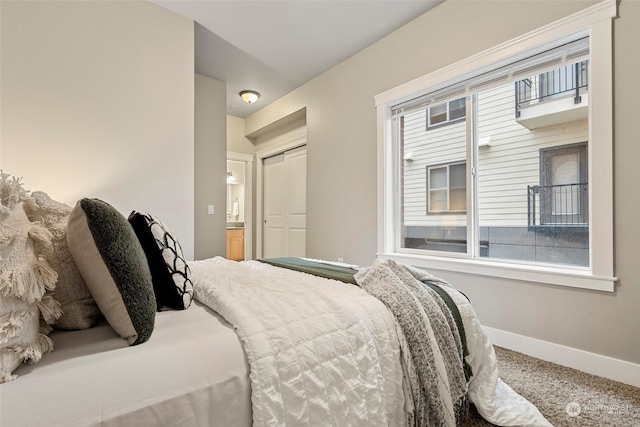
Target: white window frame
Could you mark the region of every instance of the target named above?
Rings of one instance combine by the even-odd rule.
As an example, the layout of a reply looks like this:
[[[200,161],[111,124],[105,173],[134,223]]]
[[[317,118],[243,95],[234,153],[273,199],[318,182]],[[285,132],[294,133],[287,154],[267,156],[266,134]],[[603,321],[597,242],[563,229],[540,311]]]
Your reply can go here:
[[[605,0],[592,6],[490,49],[377,95],[375,99],[377,110],[378,238],[377,257],[390,258],[419,267],[496,277],[514,280],[612,292],[617,279],[614,275],[613,242],[613,104],[612,21],[617,15],[616,0]],[[437,90],[453,82],[466,80],[481,70],[503,65],[525,57],[534,49],[563,40],[589,35],[591,70],[590,74],[589,129],[588,159],[599,159],[588,162],[589,174],[589,210],[591,229],[589,235],[590,259],[589,267],[553,266],[461,256],[451,253],[418,252],[399,248],[397,234],[400,211],[395,193],[398,187],[400,158],[393,136],[392,107]],[[468,194],[474,192],[473,182],[467,183]]]

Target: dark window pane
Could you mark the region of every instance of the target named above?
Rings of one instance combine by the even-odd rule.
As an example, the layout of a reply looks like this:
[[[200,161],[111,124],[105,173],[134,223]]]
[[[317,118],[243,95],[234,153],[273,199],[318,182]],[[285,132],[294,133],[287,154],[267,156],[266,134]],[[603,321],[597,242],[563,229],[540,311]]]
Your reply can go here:
[[[450,188],[462,188],[466,187],[466,163],[459,164],[450,166]]]
[[[450,121],[465,117],[466,115],[466,98],[462,98],[457,100],[449,102],[449,119]]]

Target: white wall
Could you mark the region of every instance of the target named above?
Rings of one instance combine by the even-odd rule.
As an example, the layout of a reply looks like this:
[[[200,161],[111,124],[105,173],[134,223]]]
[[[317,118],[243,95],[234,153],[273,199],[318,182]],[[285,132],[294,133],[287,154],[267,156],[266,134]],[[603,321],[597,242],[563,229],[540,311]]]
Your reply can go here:
[[[45,191],[53,198],[73,206],[81,197],[98,197],[110,203],[126,216],[134,209],[149,212],[162,219],[179,240],[188,259],[193,257],[194,213],[194,49],[193,22],[148,2],[96,2],[92,1],[30,2],[3,2],[1,20],[2,57],[1,70],[1,132],[2,155],[0,166],[5,172],[23,176],[27,189]]]
[[[520,1],[514,2],[480,0],[476,1],[447,1],[246,119],[248,133],[306,106],[308,157],[307,251],[309,257],[334,260],[342,256],[346,262],[366,264],[374,260],[376,252],[376,112],[374,106],[375,95],[478,53],[591,5],[594,1]],[[640,201],[637,188],[640,151],[637,135],[637,114],[640,109],[640,95],[637,71],[640,67],[640,51],[636,48],[640,35],[640,1],[622,0],[619,6],[620,17],[614,21],[615,195],[615,273],[620,280],[612,294],[449,272],[435,271],[469,296],[482,322],[490,327],[640,364],[640,309],[640,264],[637,260],[640,230],[637,226]]]

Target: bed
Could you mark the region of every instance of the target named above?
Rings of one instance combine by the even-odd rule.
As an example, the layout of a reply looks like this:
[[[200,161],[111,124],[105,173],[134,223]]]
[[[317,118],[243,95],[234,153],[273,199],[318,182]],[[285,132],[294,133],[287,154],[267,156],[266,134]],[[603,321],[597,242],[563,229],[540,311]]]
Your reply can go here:
[[[292,295],[292,288],[315,285],[313,292],[324,289],[322,300],[338,295],[348,304],[368,296],[353,285],[300,272],[286,270],[256,261],[237,262],[215,258],[190,263],[193,273],[196,301],[188,310],[158,312],[152,337],[142,345],[130,347],[104,320],[94,328],[78,331],[55,331],[51,336],[57,348],[35,365],[22,365],[16,372],[18,379],[0,387],[0,426],[73,426],[77,425],[132,426],[240,426],[267,425],[403,425],[405,404],[400,369],[393,370],[382,361],[377,361],[393,379],[385,391],[390,397],[386,414],[377,413],[380,408],[370,407],[356,413],[354,401],[376,402],[381,397],[366,390],[349,397],[339,385],[359,378],[373,378],[371,371],[356,372],[349,378],[343,373],[333,377],[333,395],[326,399],[335,398],[344,412],[335,416],[330,423],[318,422],[326,415],[322,407],[328,403],[318,400],[327,384],[320,383],[311,391],[308,384],[277,394],[286,398],[269,403],[272,412],[255,421],[252,406],[250,368],[239,332],[207,304],[222,304],[218,309],[240,325],[244,311],[230,306],[234,300],[246,302],[253,297],[246,292],[252,288],[259,288],[258,300],[267,314],[271,309],[270,304],[279,299],[288,307],[296,299],[306,315],[312,309],[307,302],[298,300],[303,295]],[[544,419],[534,407],[498,379],[493,351],[481,329],[474,329],[475,318],[466,318],[472,368],[476,373],[469,389],[475,404],[486,418],[499,425],[544,425]],[[270,377],[271,381],[295,383],[313,378],[332,379],[331,375],[314,375],[315,364],[304,379]],[[258,387],[273,393],[274,384],[264,384],[265,379],[255,378]],[[381,315],[392,323],[392,317],[384,306],[379,306]],[[260,316],[251,316],[259,331],[263,330]],[[310,394],[292,401],[302,391]],[[333,362],[335,354],[321,356]],[[244,339],[250,339],[252,332],[244,331]],[[369,385],[376,391],[378,386],[375,382]],[[256,306],[248,305],[246,310],[254,310]],[[397,350],[390,356],[400,358]],[[315,415],[313,403],[319,404]]]
[[[81,199],[73,209],[51,200],[46,194],[20,192],[20,183],[3,175],[0,184],[3,205],[0,211],[0,345],[3,383],[0,387],[0,426],[300,426],[357,426],[460,425],[471,402],[485,419],[497,425],[550,425],[536,408],[499,380],[495,354],[467,298],[453,287],[424,271],[383,259],[363,268],[317,260],[293,258],[235,262],[220,257],[186,262],[176,239],[158,218],[135,211],[127,218],[101,199]],[[64,289],[80,277],[84,288]],[[32,286],[24,286],[25,279],[33,280]]]

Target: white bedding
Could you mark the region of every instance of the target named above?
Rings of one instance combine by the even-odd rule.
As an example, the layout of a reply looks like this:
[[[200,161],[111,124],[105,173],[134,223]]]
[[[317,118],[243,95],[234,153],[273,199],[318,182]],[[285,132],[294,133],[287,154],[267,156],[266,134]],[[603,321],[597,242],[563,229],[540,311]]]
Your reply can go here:
[[[193,278],[195,297],[215,310],[234,326],[243,342],[250,367],[254,426],[329,426],[401,426],[405,424],[404,399],[398,342],[393,317],[380,301],[355,286],[275,267],[255,261],[237,263],[219,257],[190,263]]]
[[[149,341],[141,345],[130,347],[106,324],[82,331],[53,332],[52,337],[56,346],[55,351],[47,355],[37,365],[22,365],[16,372],[19,376],[16,380],[0,385],[0,427],[55,426],[204,426],[251,426],[250,387],[246,362],[241,344],[232,328],[222,319],[206,307],[194,303],[187,311],[169,311],[158,313],[154,331]]]
[[[402,425],[405,421],[395,413],[394,405],[388,407],[387,414],[396,414],[386,419],[384,413],[367,413],[368,407],[357,406],[359,401],[368,403],[368,399],[376,399],[365,392],[361,395],[349,394],[340,381],[352,387],[365,383],[370,373],[360,376],[328,378],[337,382],[328,384],[322,372],[316,372],[304,363],[317,364],[328,367],[337,360],[330,346],[339,346],[355,339],[347,329],[340,337],[338,325],[332,324],[327,328],[318,320],[321,313],[342,311],[363,303],[368,308],[362,313],[379,319],[378,309],[389,314],[385,306],[370,302],[362,290],[355,286],[275,267],[255,261],[235,262],[219,258],[189,263],[194,275],[194,290],[197,298],[218,312],[236,328],[245,345],[252,373],[254,425],[359,425]],[[470,304],[463,295],[453,289],[447,289],[461,312],[470,354],[466,359],[473,371],[468,390],[469,397],[483,417],[496,425],[509,426],[552,426],[533,405],[516,393],[499,379],[495,353]],[[381,352],[392,352],[396,368],[385,362],[385,369],[395,378],[401,370],[398,349],[385,348]],[[369,346],[367,352],[362,353],[357,349],[339,355],[356,367],[358,356],[372,351]],[[401,386],[395,385],[384,392],[398,404],[402,395]],[[329,409],[336,399],[335,393],[344,393],[337,407],[344,418],[337,418]],[[324,336],[330,338],[318,347],[306,345],[306,338]],[[360,412],[356,414],[345,412],[345,408],[355,405]],[[310,323],[295,321],[302,314],[307,314]],[[383,327],[389,333],[395,330],[394,321]],[[397,340],[382,339],[384,346],[392,343],[399,347]],[[334,393],[324,397],[322,390],[327,385]],[[302,376],[286,377],[291,368]],[[310,414],[308,407],[314,405],[317,413]],[[419,270],[411,269],[415,275],[427,274]],[[289,338],[300,333],[300,341]],[[284,354],[274,355],[282,348]],[[286,326],[291,321],[292,329]],[[395,394],[388,394],[395,389]]]

